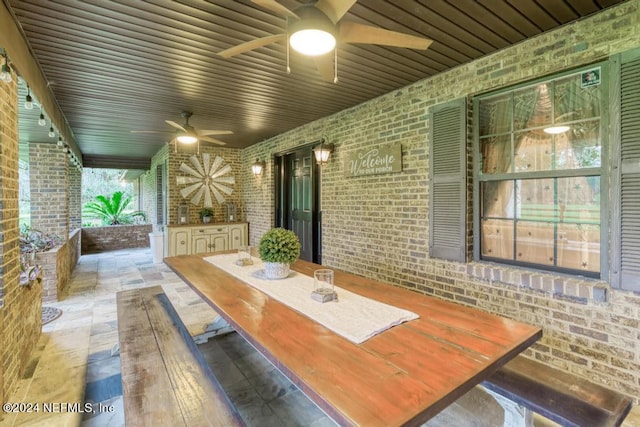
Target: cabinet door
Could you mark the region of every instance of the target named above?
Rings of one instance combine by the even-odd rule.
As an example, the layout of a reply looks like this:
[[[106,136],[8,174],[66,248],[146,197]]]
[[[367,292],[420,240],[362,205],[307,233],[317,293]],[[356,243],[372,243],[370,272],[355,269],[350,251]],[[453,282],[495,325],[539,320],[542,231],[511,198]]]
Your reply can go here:
[[[211,252],[223,251],[228,250],[228,234],[220,234],[218,235],[211,235],[211,246],[209,250]]]
[[[190,238],[190,234],[189,230],[186,229],[182,230],[169,230],[168,238],[169,244],[168,252],[168,256],[188,255],[190,253],[189,248]]]
[[[211,252],[210,244],[211,240],[209,235],[194,235],[192,239],[192,254],[204,253]]]
[[[246,224],[239,224],[235,225],[229,225],[229,249],[234,250],[247,245]]]

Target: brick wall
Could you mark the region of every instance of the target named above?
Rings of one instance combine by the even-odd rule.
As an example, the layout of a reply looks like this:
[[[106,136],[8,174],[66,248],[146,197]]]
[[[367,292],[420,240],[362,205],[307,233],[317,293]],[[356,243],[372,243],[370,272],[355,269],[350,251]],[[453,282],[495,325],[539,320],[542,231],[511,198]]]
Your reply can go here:
[[[82,200],[81,202],[82,173],[79,169],[68,162],[68,175],[69,179],[68,196],[69,217],[68,220],[69,224],[68,226],[70,231],[80,228],[82,224]]]
[[[177,224],[177,209],[180,204],[189,204],[189,223],[194,224],[201,223],[199,212],[204,206],[203,198],[196,206],[188,199],[183,198],[180,192],[186,186],[177,184],[176,180],[177,176],[191,176],[179,170],[180,166],[184,163],[193,169],[196,169],[189,159],[195,154],[195,149],[187,147],[179,147],[179,152],[175,154],[173,146],[166,146],[152,157],[150,172],[140,177],[140,184],[142,188],[144,210],[149,216],[150,221],[156,225],[157,220],[156,197],[156,167],[166,160],[168,173],[167,180],[167,203],[168,217],[166,222],[170,224]],[[209,153],[211,163],[218,156],[224,160],[223,165],[231,165],[231,171],[224,176],[234,176],[235,184],[229,186],[233,188],[231,195],[224,195],[224,201],[221,205],[213,198],[214,222],[224,222],[226,217],[226,203],[236,204],[238,221],[242,221],[246,216],[244,202],[242,195],[243,185],[246,173],[250,173],[250,166],[245,166],[241,150],[206,146],[200,148],[200,155],[195,156],[201,164],[203,160],[202,153]]]
[[[212,196],[214,216],[211,222],[225,222],[226,216],[226,203],[236,204],[238,220],[244,218],[244,207],[242,201],[241,192],[243,177],[243,168],[241,150],[235,149],[204,146],[200,148],[200,155],[195,156],[201,165],[203,161],[202,153],[209,153],[211,163],[217,156],[224,160],[223,165],[231,165],[231,171],[224,176],[235,176],[235,185],[228,185],[234,189],[230,195],[223,194],[224,202],[220,205]],[[177,224],[177,211],[179,204],[189,204],[189,223],[194,224],[201,223],[199,212],[205,205],[202,199],[196,206],[188,199],[183,198],[180,191],[187,186],[177,184],[176,180],[177,176],[192,176],[179,170],[180,166],[184,163],[193,169],[196,169],[189,159],[196,153],[187,151],[186,147],[179,147],[179,153],[174,153],[173,149],[169,150],[168,165],[169,176],[168,185],[168,224]]]
[[[97,253],[119,249],[134,248],[142,248],[150,246],[149,238],[148,234],[152,231],[153,227],[150,223],[141,225],[120,225],[100,227],[82,227],[81,247],[82,254]]]
[[[0,401],[4,402],[6,397],[13,392],[40,335],[41,323],[42,288],[36,285],[29,287],[19,287],[18,170],[18,151],[17,76],[11,84],[0,83]],[[0,419],[4,416],[0,410]]]
[[[45,252],[36,253],[36,263],[42,267],[42,299],[44,302],[57,301],[68,283],[74,268],[78,261],[80,254],[80,238],[81,234],[80,229],[76,229],[63,244]]]
[[[250,241],[253,245],[274,222],[272,155],[318,139],[323,133],[336,147],[329,164],[324,167],[322,180],[323,248],[324,264],[364,276],[389,282],[421,292],[541,326],[545,337],[528,352],[529,356],[628,394],[638,400],[640,391],[640,295],[611,289],[605,282],[496,266],[477,262],[458,264],[430,259],[428,255],[428,159],[429,107],[465,96],[470,96],[604,59],[610,55],[640,46],[640,0],[632,0],[614,8],[404,88],[245,149],[242,154],[243,196],[247,220],[251,223]],[[344,162],[347,155],[358,149],[393,142],[402,143],[403,173],[345,179]],[[265,173],[257,180],[250,174],[249,167],[257,158],[268,161]]]
[[[280,141],[271,141],[252,146],[244,150],[242,154],[242,159],[244,166],[241,172],[243,178],[242,183],[242,191],[246,216],[245,220],[249,222],[249,245],[257,246],[260,238],[267,230],[273,226],[275,218],[275,212],[273,194],[275,194],[273,159],[273,153],[284,150],[295,145],[297,141],[287,142],[285,147]],[[257,160],[266,162],[264,167],[261,176],[254,176],[251,170],[251,166]],[[313,136],[310,136],[311,140],[317,140]]]
[[[56,144],[46,143],[29,143],[29,162],[31,197],[31,227],[49,233],[54,233],[66,239],[69,233],[69,219],[70,215],[69,204],[69,169],[67,155]]]

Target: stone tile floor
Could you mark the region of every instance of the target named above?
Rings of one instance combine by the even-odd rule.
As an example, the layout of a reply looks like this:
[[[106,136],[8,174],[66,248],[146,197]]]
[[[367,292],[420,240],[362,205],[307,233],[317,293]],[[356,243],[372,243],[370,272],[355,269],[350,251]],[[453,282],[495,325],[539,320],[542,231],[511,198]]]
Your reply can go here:
[[[162,285],[193,337],[202,334],[216,314],[172,272],[163,264],[153,264],[149,248],[82,256],[74,271],[66,293],[59,302],[51,304],[64,310],[62,316],[43,327],[43,333],[16,391],[6,401],[40,404],[39,413],[4,414],[0,427],[27,426],[45,426],[118,427],[125,426],[120,378],[120,359],[115,348],[118,340],[115,293],[120,290],[158,285]],[[237,334],[232,333],[200,343],[200,349],[248,425],[257,426],[327,426],[335,424],[267,361]],[[489,413],[487,397],[475,389],[429,422],[428,426],[473,426],[522,425],[515,421],[509,421],[506,415],[495,418],[478,417],[478,412]],[[623,427],[640,427],[640,412],[635,407]],[[537,418],[535,425],[552,425]]]

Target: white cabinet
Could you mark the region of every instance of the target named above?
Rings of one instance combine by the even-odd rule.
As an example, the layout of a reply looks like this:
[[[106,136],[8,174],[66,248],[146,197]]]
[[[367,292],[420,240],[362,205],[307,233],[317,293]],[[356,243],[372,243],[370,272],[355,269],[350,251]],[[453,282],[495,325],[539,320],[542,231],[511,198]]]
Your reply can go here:
[[[172,256],[214,252],[237,249],[248,244],[248,223],[230,223],[228,224],[221,224],[190,226],[167,226],[167,230],[165,233],[165,256]]]
[[[248,246],[248,227],[246,223],[241,223],[239,224],[229,224],[229,249],[233,250],[238,249],[243,246]]]
[[[190,253],[191,239],[191,232],[190,228],[184,227],[178,228],[168,228],[167,236],[165,248],[166,256],[186,255]]]
[[[194,254],[228,250],[229,231],[229,227],[225,225],[221,225],[217,226],[201,227],[192,228],[192,234],[191,253]]]

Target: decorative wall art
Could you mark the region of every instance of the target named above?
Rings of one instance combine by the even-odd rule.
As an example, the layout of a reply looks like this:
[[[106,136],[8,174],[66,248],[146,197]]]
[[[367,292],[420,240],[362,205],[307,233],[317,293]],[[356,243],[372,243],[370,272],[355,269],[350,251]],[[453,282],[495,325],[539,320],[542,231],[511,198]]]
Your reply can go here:
[[[181,164],[179,170],[190,176],[177,176],[177,184],[187,186],[179,191],[184,199],[190,199],[191,204],[198,205],[202,202],[204,207],[213,207],[213,198],[219,204],[223,204],[226,196],[232,195],[233,187],[235,183],[235,178],[232,174],[232,169],[230,165],[226,164],[222,157],[216,156],[211,162],[211,156],[207,153],[202,153],[202,163],[195,154],[189,158],[191,165],[184,163]]]
[[[378,147],[361,149],[351,153],[347,156],[345,167],[345,177],[354,177],[379,174],[402,172],[402,152],[400,143],[394,143]]]

